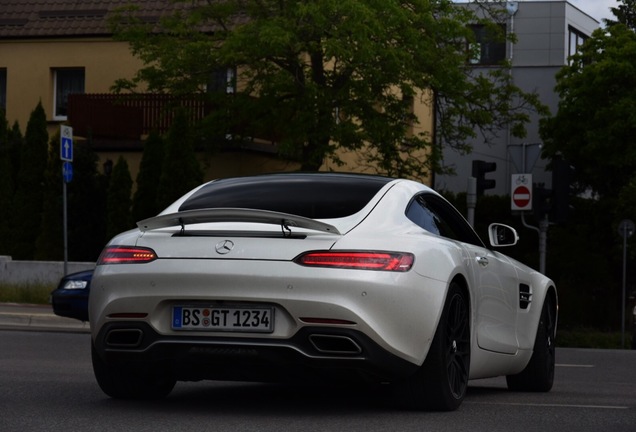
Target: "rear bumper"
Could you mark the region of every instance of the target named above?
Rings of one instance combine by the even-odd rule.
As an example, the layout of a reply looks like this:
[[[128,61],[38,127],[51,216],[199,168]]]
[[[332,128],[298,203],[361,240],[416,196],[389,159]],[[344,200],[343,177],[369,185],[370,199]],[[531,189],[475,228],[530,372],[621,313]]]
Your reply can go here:
[[[328,379],[359,382],[388,382],[409,376],[419,367],[386,351],[361,332],[351,329],[311,326],[301,328],[294,336],[288,339],[268,339],[186,335],[159,335],[147,322],[113,322],[102,327],[94,342],[97,353],[108,363],[138,364],[157,369],[182,381],[194,381],[204,379],[273,382],[287,382],[299,380],[323,382]]]
[[[124,320],[131,323],[147,323],[160,341],[185,341],[190,335],[172,328],[174,306],[198,306],[207,307],[218,304],[265,305],[274,307],[275,325],[273,333],[256,335],[219,333],[209,334],[209,340],[225,341],[232,336],[240,346],[244,339],[253,340],[255,346],[285,346],[286,341],[292,341],[304,327],[316,327],[307,323],[311,320],[349,322],[347,326],[323,325],[335,331],[353,331],[371,340],[379,348],[410,363],[421,365],[427,354],[436,329],[444,302],[447,286],[446,282],[425,278],[415,272],[399,273],[330,269],[308,269],[290,262],[225,260],[174,260],[166,259],[142,265],[114,265],[98,266],[91,288],[89,313],[93,339],[97,344],[99,335],[111,326],[120,324]],[[295,348],[311,357],[311,350],[302,348],[304,344],[294,344]],[[138,320],[122,318],[122,315],[146,316]],[[204,340],[204,335],[199,332],[192,340]]]

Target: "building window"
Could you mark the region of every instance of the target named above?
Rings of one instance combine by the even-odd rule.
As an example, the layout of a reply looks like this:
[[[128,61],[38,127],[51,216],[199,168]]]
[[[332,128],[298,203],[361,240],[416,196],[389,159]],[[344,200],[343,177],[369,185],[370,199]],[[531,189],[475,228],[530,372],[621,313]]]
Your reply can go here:
[[[470,63],[476,65],[495,65],[500,64],[505,60],[506,56],[505,25],[499,25],[497,30],[497,27],[482,25],[471,25],[474,35],[474,40],[469,42],[468,46],[469,58]]]
[[[85,93],[85,72],[84,68],[63,68],[53,70],[54,88],[54,120],[66,120],[68,113],[68,96],[71,94]]]
[[[7,72],[6,68],[0,68],[0,109],[4,110],[6,113],[6,101],[7,81]]]
[[[207,93],[224,93],[231,94],[235,92],[236,80],[236,72],[235,68],[219,68],[211,73],[207,88]]]
[[[577,53],[582,44],[589,38],[585,35],[572,27],[569,27],[569,38],[568,57],[569,57]]]

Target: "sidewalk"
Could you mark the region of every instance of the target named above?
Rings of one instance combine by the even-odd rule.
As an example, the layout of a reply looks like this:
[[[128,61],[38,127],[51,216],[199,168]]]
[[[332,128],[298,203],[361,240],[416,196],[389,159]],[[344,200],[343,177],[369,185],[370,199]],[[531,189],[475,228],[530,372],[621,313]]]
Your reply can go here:
[[[35,305],[11,303],[0,303],[0,329],[30,330],[35,331],[59,331],[90,332],[90,327],[89,323],[70,318],[61,317],[54,314],[51,305]]]

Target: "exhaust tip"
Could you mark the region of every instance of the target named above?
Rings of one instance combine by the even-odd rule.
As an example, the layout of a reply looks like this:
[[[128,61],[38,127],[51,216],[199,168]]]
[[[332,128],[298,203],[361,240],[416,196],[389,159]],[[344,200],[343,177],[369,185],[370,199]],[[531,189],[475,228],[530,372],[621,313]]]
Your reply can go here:
[[[345,355],[359,354],[362,352],[362,348],[354,340],[347,336],[335,335],[314,334],[309,336],[309,339],[314,348],[319,352],[327,354],[336,354]]]
[[[105,339],[106,345],[112,347],[127,347],[129,348],[138,347],[141,343],[143,336],[142,330],[138,329],[115,329],[108,332]]]

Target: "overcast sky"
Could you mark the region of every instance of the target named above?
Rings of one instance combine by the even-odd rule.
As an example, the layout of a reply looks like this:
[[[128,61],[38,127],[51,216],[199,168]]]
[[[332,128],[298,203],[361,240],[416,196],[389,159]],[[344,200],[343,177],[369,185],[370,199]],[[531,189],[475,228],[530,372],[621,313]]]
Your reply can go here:
[[[597,20],[602,24],[604,19],[609,18],[614,18],[610,10],[611,7],[616,7],[619,0],[568,0],[569,2],[577,7]],[[453,0],[456,2],[467,2],[471,0]],[[518,0],[521,1],[534,1],[532,0]]]
[[[602,19],[607,18],[614,18],[610,10],[611,7],[616,7],[618,4],[618,0],[569,0],[571,4],[572,4],[602,23]]]

